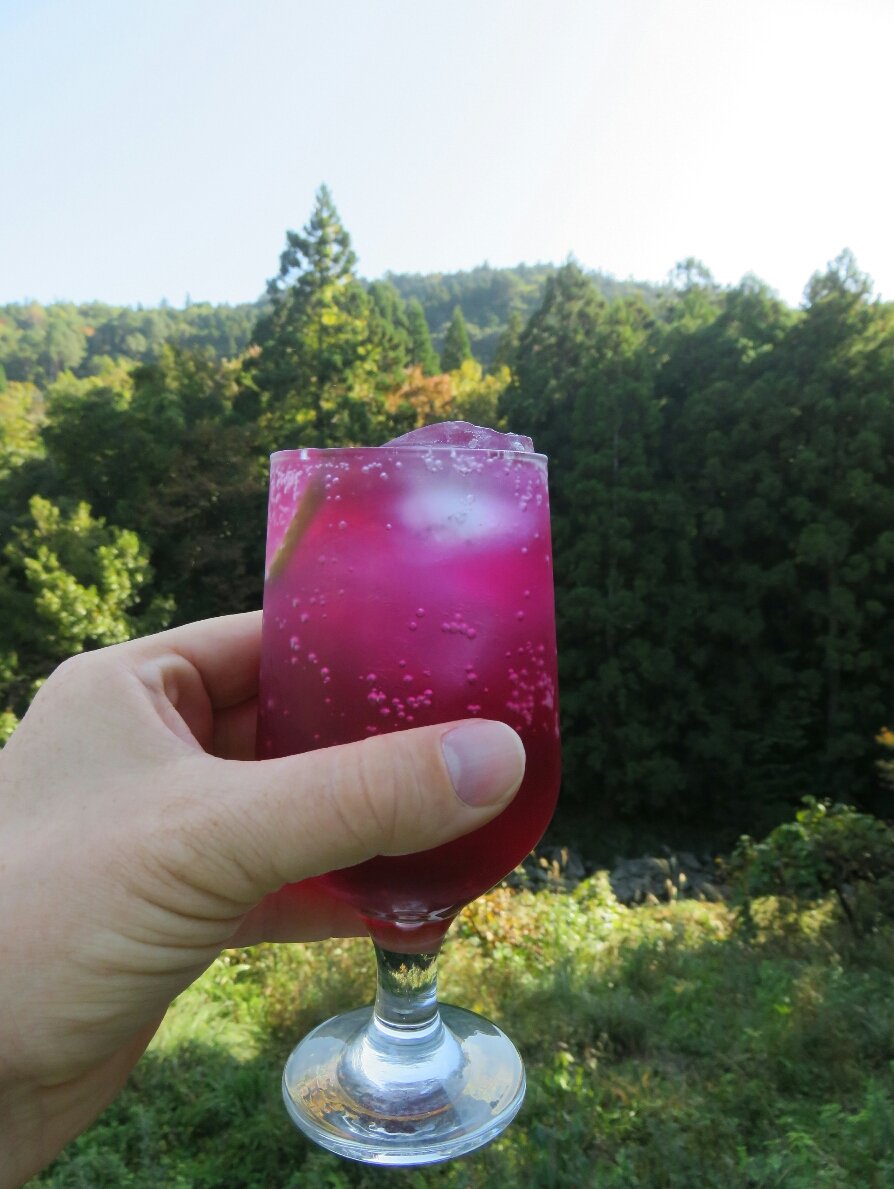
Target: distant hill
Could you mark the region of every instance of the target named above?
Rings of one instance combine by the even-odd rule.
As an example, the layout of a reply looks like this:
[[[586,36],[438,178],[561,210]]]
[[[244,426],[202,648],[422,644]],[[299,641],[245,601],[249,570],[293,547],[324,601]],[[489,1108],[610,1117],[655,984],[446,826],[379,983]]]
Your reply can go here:
[[[208,350],[219,358],[239,355],[251,340],[254,324],[264,304],[264,300],[236,305],[194,303],[180,309],[164,304],[157,307],[122,307],[99,303],[14,303],[0,306],[0,367],[9,381],[31,381],[43,387],[67,368],[82,376],[94,372],[106,357],[125,357],[141,362],[156,361],[165,342],[189,350]],[[471,270],[451,273],[413,274],[386,273],[385,278],[406,301],[416,297],[423,307],[435,347],[439,352],[455,306],[461,307],[474,355],[485,367],[492,362],[499,342],[514,312],[525,322],[538,306],[547,279],[558,270],[555,264],[539,264],[497,269],[485,264]],[[653,302],[662,290],[644,283],[617,280],[600,272],[589,273],[599,290],[609,299],[636,292]]]
[[[486,365],[492,361],[500,338],[507,326],[511,315],[517,311],[525,322],[539,303],[545,283],[558,267],[552,264],[520,265],[508,268],[495,268],[484,264],[468,271],[422,274],[386,273],[385,277],[397,290],[405,301],[415,298],[422,304],[436,349],[440,350],[454,307],[460,305],[466,323],[473,351],[477,359]],[[598,288],[609,300],[633,293],[640,293],[649,301],[655,301],[661,291],[659,287],[645,283],[618,280],[600,272],[588,273]]]

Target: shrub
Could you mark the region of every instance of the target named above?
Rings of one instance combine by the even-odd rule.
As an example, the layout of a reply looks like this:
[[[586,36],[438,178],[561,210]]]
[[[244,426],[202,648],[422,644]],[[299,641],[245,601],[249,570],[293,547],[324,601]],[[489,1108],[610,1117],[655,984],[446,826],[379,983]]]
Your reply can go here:
[[[732,856],[730,873],[735,885],[735,901],[745,928],[754,924],[750,909],[754,899],[765,896],[778,896],[792,903],[797,911],[833,895],[852,930],[860,937],[884,919],[894,919],[894,830],[887,823],[847,805],[806,797],[794,821],[780,824],[761,843],[743,835]]]

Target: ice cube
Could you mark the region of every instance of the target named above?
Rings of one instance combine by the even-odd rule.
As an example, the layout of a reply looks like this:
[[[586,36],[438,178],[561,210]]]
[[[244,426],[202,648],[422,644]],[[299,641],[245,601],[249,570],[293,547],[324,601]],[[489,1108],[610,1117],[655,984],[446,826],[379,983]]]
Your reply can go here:
[[[400,503],[400,518],[403,525],[411,531],[424,534],[436,541],[446,543],[508,536],[517,531],[516,519],[511,513],[507,501],[487,492],[481,492],[474,496],[461,485],[454,486],[444,482],[408,491]]]
[[[389,446],[415,446],[452,447],[491,450],[505,450],[527,452],[534,452],[533,440],[527,436],[501,432],[462,421],[452,421],[423,426],[385,443]]]

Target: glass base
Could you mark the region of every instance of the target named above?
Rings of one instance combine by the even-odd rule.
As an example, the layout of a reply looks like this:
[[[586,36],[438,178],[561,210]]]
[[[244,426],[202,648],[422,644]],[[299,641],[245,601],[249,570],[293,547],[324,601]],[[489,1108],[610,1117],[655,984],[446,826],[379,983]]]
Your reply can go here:
[[[524,1067],[516,1048],[500,1029],[476,1014],[444,1004],[429,1026],[411,1037],[386,1024],[367,1007],[328,1020],[312,1032],[292,1051],[283,1074],[283,1097],[294,1124],[320,1146],[349,1159],[386,1166],[409,1166],[441,1162],[470,1152],[493,1140],[516,1116],[525,1095]]]

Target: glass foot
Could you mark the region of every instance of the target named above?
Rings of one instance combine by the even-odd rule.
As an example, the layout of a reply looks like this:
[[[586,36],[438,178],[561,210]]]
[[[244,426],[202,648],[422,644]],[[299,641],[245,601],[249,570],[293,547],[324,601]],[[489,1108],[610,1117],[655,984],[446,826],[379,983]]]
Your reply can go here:
[[[511,1122],[522,1104],[525,1091],[524,1067],[516,1048],[500,1029],[476,1014],[444,1004],[429,1025],[409,1036],[384,1022],[370,1007],[329,1019],[308,1035],[293,1051],[283,1073],[284,1102],[295,1125],[319,1145],[345,1158],[386,1166],[404,1166],[434,1163],[464,1155],[491,1141]]]

